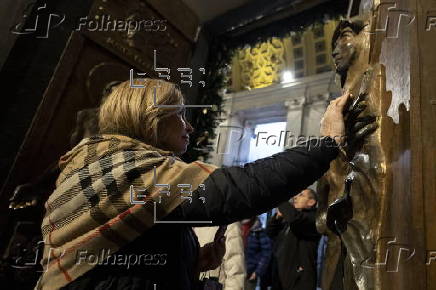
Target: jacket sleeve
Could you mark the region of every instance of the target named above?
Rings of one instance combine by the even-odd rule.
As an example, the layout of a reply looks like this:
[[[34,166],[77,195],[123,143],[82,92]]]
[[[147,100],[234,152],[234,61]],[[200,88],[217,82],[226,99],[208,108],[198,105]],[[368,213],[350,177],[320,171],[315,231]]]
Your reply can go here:
[[[278,215],[276,214],[273,216],[272,216],[268,223],[266,228],[266,232],[270,239],[275,240],[282,229],[284,228],[284,224],[282,218],[276,216]]]
[[[330,162],[337,157],[338,151],[335,141],[328,137],[316,140],[312,140],[302,145],[284,151],[275,155],[249,163],[242,167],[236,167],[220,168],[214,171],[204,182],[205,188],[196,190],[192,193],[192,203],[186,201],[180,205],[182,211],[176,211],[182,216],[170,218],[177,218],[187,221],[211,221],[213,225],[229,224],[239,220],[260,214],[276,206],[302,190],[318,179],[328,170]],[[199,197],[205,197],[205,202],[200,201]],[[211,224],[200,224],[197,226],[210,226]]]
[[[241,226],[240,222],[229,225],[226,234],[226,252],[223,259],[223,267],[225,279],[223,282],[224,290],[239,290],[244,289],[245,275],[245,268],[244,249],[241,230]]]
[[[288,202],[284,202],[278,207],[283,216],[284,220],[289,223],[293,232],[295,232],[298,236],[306,238],[318,238],[320,234],[317,232],[316,225],[316,216],[314,212],[299,211],[292,205]]]

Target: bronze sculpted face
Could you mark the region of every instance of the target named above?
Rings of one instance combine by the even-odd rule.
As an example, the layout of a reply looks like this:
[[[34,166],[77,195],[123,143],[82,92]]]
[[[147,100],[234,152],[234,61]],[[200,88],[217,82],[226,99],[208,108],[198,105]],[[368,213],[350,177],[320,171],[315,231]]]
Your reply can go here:
[[[335,30],[332,41],[332,55],[336,68],[336,72],[342,76],[346,75],[349,68],[354,62],[358,55],[359,49],[358,39],[356,36],[360,33],[364,26],[363,21],[357,21],[349,22],[351,21],[342,20],[338,25]]]
[[[356,56],[355,34],[350,27],[346,27],[345,29],[341,31],[340,35],[335,44],[335,48],[332,54],[337,73],[341,74],[346,73],[348,69],[355,59]]]

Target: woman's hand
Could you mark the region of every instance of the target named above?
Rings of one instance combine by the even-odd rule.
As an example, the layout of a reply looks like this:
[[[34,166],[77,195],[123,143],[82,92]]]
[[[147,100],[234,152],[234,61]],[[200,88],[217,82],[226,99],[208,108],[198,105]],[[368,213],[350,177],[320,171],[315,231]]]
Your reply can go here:
[[[327,136],[335,140],[338,145],[342,145],[345,140],[345,131],[344,116],[343,114],[345,105],[347,104],[350,94],[348,92],[343,95],[335,100],[331,101],[321,121],[321,125],[320,132],[322,136]]]
[[[205,244],[204,246],[200,248],[199,259],[199,271],[202,272],[215,269],[221,265],[223,257],[226,251],[225,247],[226,237],[224,236],[227,226],[220,226],[214,237],[214,241],[210,243]]]

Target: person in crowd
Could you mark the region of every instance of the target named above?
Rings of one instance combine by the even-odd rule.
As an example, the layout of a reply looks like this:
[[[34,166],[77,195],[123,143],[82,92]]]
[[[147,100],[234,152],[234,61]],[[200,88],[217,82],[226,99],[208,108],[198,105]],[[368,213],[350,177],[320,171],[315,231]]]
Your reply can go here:
[[[226,240],[225,245],[225,253],[221,263],[217,268],[200,274],[200,278],[205,278],[217,280],[222,286],[224,290],[240,290],[244,289],[245,275],[244,247],[241,232],[241,222],[236,222],[227,226],[225,233]],[[203,246],[213,241],[215,235],[218,229],[218,226],[214,227],[195,227],[194,231],[197,235],[200,246]]]
[[[266,274],[271,257],[272,253],[271,242],[264,229],[262,228],[261,223],[258,217],[253,218],[254,221],[247,238],[247,244],[245,250],[245,254],[247,273],[246,287],[244,288],[247,290],[255,290],[258,283],[262,286],[262,280]]]
[[[176,157],[186,151],[193,128],[185,118],[184,100],[180,91],[174,84],[160,80],[145,79],[145,87],[132,87],[129,80],[116,86],[100,106],[99,115],[100,134],[86,138],[62,157],[59,162],[60,173],[56,182],[56,188],[45,203],[46,213],[41,227],[45,245],[42,262],[44,270],[35,288],[43,289],[197,289],[199,272],[216,268],[220,263],[223,239],[219,237],[210,245],[204,249],[200,247],[192,228],[196,221],[211,221],[210,226],[226,225],[261,213],[275,207],[318,179],[328,170],[330,162],[336,158],[344,135],[344,111],[349,97],[349,93],[331,102],[324,116],[321,127],[322,139],[312,140],[273,156],[239,167],[220,168],[200,162],[186,163]],[[133,84],[144,84],[142,80],[133,80]],[[216,259],[210,258],[211,252]]]
[[[292,203],[288,202],[282,203],[278,208],[277,212],[270,220],[267,227],[267,233],[274,242],[273,251],[273,263],[272,270],[273,290],[316,290],[317,278],[317,252],[320,235],[316,229],[316,212],[317,196],[314,190],[310,189],[305,189],[291,199]]]
[[[247,243],[248,236],[250,232],[250,230],[253,225],[256,219],[250,218],[247,219],[243,219],[241,222],[241,232],[243,240],[244,248],[246,247]]]

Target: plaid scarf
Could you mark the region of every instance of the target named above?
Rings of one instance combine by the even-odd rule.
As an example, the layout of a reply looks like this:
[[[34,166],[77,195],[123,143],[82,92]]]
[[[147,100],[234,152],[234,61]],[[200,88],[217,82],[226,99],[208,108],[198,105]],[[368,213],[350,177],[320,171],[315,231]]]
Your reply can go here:
[[[100,135],[84,139],[74,148],[60,159],[59,164],[61,171],[56,183],[56,189],[45,204],[46,212],[42,225],[42,232],[45,244],[42,262],[44,271],[35,289],[59,289],[94,267],[95,263],[76,263],[79,251],[90,253],[102,254],[114,253],[153,226],[155,219],[159,221],[190,196],[189,190],[194,191],[216,167],[199,162],[186,164],[169,152],[160,150],[125,136],[115,135]],[[141,202],[144,204],[132,204],[132,197],[134,202]],[[192,189],[185,188],[192,184]]]

